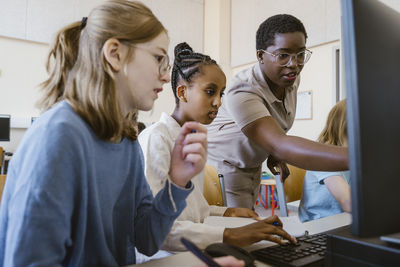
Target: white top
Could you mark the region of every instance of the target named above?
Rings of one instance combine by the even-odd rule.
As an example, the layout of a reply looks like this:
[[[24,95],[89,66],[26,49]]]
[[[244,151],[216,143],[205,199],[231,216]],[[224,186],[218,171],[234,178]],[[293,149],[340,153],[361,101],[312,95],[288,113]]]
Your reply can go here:
[[[184,236],[189,239],[202,249],[212,243],[223,241],[223,234],[225,227],[217,226],[212,226],[203,224],[205,218],[210,215],[217,216],[222,216],[226,210],[226,207],[210,206],[207,202],[203,195],[204,175],[204,170],[191,180],[194,185],[194,189],[186,199],[187,205],[181,214],[174,223],[170,233],[163,244],[162,249],[170,251],[184,251],[186,249],[180,241],[180,237]],[[165,113],[162,113],[160,121],[148,127],[140,134],[138,139],[143,151],[145,162],[145,171],[147,180],[154,195],[162,189],[169,178],[169,172],[171,156],[175,141],[179,134],[181,127],[173,118]]]

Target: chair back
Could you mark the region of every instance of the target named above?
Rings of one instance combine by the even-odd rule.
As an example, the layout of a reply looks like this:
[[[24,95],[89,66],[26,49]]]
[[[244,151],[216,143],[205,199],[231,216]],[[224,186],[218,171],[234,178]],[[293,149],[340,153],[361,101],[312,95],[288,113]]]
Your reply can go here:
[[[206,165],[205,167],[204,182],[204,187],[203,194],[209,205],[225,206],[226,204],[224,201],[224,195],[225,191],[224,188],[223,179],[220,179],[220,178],[216,169],[216,168],[210,165]]]
[[[282,185],[280,174],[275,175],[276,185],[277,190],[280,209],[280,216],[285,217],[289,216],[288,210],[287,203],[295,201],[301,199],[302,192],[303,186],[303,182],[306,171],[297,167],[287,164],[288,168],[289,168],[290,174]]]
[[[4,188],[6,177],[6,175],[0,174],[0,202],[1,204],[2,193]]]
[[[289,202],[295,201],[301,199],[303,187],[303,183],[306,171],[303,169],[287,164],[288,168],[289,168],[290,174],[284,183],[284,188],[286,196],[286,201]]]
[[[0,146],[0,170],[3,165],[4,153],[4,152],[3,148]]]

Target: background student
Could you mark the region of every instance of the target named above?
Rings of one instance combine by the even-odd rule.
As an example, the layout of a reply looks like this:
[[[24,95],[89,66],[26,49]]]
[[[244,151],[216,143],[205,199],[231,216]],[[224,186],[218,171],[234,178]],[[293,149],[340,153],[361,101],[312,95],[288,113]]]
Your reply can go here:
[[[172,115],[162,114],[160,121],[146,128],[138,137],[145,156],[146,177],[155,195],[159,192],[169,178],[170,170],[171,153],[176,139],[183,125],[190,121],[196,121],[202,124],[210,124],[217,115],[226,82],[225,75],[215,61],[208,56],[194,52],[188,44],[182,43],[175,46],[175,59],[171,76],[171,83],[176,101],[176,106]],[[283,230],[278,217],[273,217],[239,228],[229,228],[213,226],[203,224],[204,219],[210,215],[238,217],[251,217],[259,219],[257,214],[250,209],[242,208],[232,208],[209,206],[203,195],[204,170],[191,180],[196,186],[187,199],[187,206],[175,222],[162,248],[169,251],[180,251],[186,248],[179,242],[180,236],[188,237],[201,248],[205,248],[209,244],[217,242],[224,242],[240,246],[245,246],[261,240],[269,240],[280,243],[284,241],[273,235],[280,236],[293,241],[292,237]],[[279,222],[280,226],[272,226],[273,221]]]
[[[285,135],[291,127],[295,117],[298,86],[300,82],[300,75],[305,63],[309,60],[311,53],[306,47],[307,33],[301,21],[290,15],[282,14],[268,18],[259,26],[256,36],[256,55],[259,62],[253,66],[238,73],[233,79],[226,91],[226,95],[216,119],[208,127],[208,163],[216,167],[219,173],[223,174],[225,179],[228,206],[252,208],[257,198],[261,176],[261,165],[268,158],[267,165],[274,174],[279,170],[285,179],[289,173],[285,162],[305,169],[330,171],[348,169],[348,156],[346,148],[317,143],[300,137]]]
[[[106,2],[92,10],[88,18],[70,25],[60,31],[49,56],[49,79],[42,85],[45,93],[41,106],[48,110],[39,117],[25,135],[10,164],[0,210],[0,266],[122,266],[135,263],[135,247],[142,253],[150,255],[156,252],[168,233],[175,219],[185,207],[185,199],[193,189],[190,179],[203,169],[206,158],[206,129],[195,122],[186,123],[179,132],[171,154],[169,178],[162,190],[154,198],[144,176],[143,156],[137,139],[136,110],[150,110],[164,83],[170,81],[167,55],[169,40],[165,28],[146,6],[137,2],[115,0]]]
[[[329,172],[307,171],[305,177],[302,196],[299,208],[299,219],[304,222],[317,219],[340,213],[344,211],[351,212],[350,181],[350,171],[338,172]],[[344,99],[335,105],[329,113],[325,127],[318,138],[318,142],[338,146],[347,147],[347,134],[346,111],[346,103]]]

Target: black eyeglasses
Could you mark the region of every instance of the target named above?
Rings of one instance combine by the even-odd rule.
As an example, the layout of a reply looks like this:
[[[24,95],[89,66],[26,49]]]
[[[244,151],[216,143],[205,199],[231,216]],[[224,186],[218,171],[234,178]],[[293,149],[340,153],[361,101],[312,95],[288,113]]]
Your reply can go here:
[[[284,67],[289,65],[293,60],[293,58],[295,59],[297,64],[299,65],[303,65],[308,62],[313,52],[307,49],[303,51],[294,54],[286,53],[272,53],[262,49],[258,50],[261,51],[274,57],[274,61],[280,66]]]

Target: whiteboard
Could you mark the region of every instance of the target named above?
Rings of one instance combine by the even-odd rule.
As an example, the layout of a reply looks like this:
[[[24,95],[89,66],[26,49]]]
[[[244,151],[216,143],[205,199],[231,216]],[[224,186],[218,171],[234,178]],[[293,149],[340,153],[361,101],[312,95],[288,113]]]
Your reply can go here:
[[[300,120],[311,120],[312,118],[312,91],[302,91],[297,93],[297,99],[296,114],[295,119]]]

